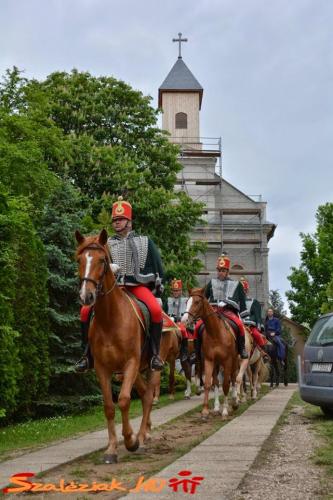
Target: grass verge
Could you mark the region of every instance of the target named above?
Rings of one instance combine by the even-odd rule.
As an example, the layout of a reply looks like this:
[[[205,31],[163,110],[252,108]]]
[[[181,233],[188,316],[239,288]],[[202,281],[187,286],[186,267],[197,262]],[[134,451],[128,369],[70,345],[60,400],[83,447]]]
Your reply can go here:
[[[103,408],[101,405],[79,415],[46,418],[38,420],[33,420],[0,428],[0,461],[8,459],[15,453],[20,452],[26,452],[38,448],[43,447],[57,441],[78,436],[82,433],[102,429],[106,427],[106,423]],[[183,399],[184,395],[183,391],[175,393],[175,400],[170,400],[167,395],[160,396],[160,402],[157,408],[162,407],[179,400]],[[141,414],[141,400],[134,400],[131,402],[130,417],[133,418]],[[121,421],[120,409],[116,406],[116,424]]]
[[[302,402],[305,406],[305,414],[311,421],[313,430],[322,438],[321,443],[315,451],[313,458],[314,462],[317,464],[325,467],[328,476],[333,477],[333,418],[330,418],[324,415],[319,407]]]

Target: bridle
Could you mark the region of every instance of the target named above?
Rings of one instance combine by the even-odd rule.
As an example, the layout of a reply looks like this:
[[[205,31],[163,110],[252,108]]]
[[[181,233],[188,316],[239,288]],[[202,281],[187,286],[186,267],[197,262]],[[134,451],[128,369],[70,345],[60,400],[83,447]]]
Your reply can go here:
[[[188,315],[192,317],[192,321],[195,322],[199,319],[202,319],[203,323],[208,317],[215,315],[219,317],[217,312],[215,311],[213,311],[207,314],[205,317],[201,316],[197,316],[192,313],[188,311],[186,311]],[[190,299],[192,297],[201,297],[199,298],[204,299],[206,298],[203,294],[199,293],[195,293],[190,295]]]
[[[92,243],[82,248],[78,253],[79,257],[84,251],[89,250],[102,250],[105,256],[103,263],[104,267],[103,266],[103,271],[98,281],[88,277],[80,278],[80,287],[83,282],[90,282],[94,284],[96,289],[96,295],[103,296],[108,295],[114,288],[116,284],[116,278],[109,290],[105,291],[102,290],[104,279],[106,275],[110,270],[110,264],[111,260],[109,252],[103,246],[98,243]]]

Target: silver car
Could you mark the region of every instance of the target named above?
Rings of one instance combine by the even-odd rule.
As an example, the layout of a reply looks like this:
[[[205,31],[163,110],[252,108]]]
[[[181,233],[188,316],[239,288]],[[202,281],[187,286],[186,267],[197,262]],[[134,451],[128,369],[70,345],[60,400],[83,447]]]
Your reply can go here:
[[[322,315],[316,322],[304,347],[304,356],[302,360],[299,358],[298,368],[299,374],[299,385],[301,398],[307,402],[320,406],[325,415],[333,417],[333,313]]]

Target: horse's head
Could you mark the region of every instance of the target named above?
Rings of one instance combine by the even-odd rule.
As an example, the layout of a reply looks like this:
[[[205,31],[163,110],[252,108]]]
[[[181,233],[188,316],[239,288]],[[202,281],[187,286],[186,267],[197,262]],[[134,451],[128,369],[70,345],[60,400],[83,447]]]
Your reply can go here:
[[[196,322],[200,318],[204,315],[204,303],[205,297],[204,293],[205,291],[205,287],[203,288],[196,288],[192,289],[188,288],[189,298],[187,302],[187,306],[186,311],[183,315],[181,321],[189,326]]]
[[[81,286],[80,289],[80,299],[83,304],[87,305],[91,305],[95,304],[98,294],[102,291],[104,279],[107,273],[111,273],[110,264],[110,257],[108,249],[106,246],[108,237],[107,232],[104,228],[98,236],[93,236],[85,237],[78,231],[75,232],[75,236],[78,243],[76,254],[76,256],[79,266],[79,274]]]

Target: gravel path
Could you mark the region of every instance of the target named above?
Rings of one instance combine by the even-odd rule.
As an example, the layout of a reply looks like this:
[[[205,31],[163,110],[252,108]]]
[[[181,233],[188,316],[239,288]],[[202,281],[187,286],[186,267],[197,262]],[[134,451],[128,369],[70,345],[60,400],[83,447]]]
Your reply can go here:
[[[289,413],[285,423],[267,440],[261,452],[255,462],[235,493],[229,500],[300,500],[333,499],[333,481],[329,485],[322,468],[313,463],[311,456],[320,443],[317,437],[311,429],[311,422],[304,414],[304,406],[295,406]]]

